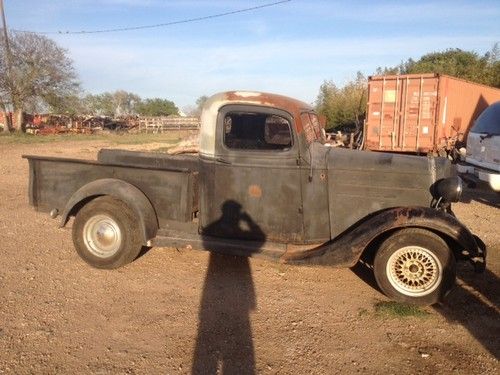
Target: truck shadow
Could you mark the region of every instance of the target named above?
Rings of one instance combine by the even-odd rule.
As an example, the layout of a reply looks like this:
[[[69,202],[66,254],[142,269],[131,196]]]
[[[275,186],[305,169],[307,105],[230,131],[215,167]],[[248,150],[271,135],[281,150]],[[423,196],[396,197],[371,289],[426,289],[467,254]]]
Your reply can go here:
[[[473,270],[469,269],[468,265],[464,263],[463,267],[459,267],[459,276],[457,279],[457,287],[451,291],[444,303],[434,306],[434,309],[446,318],[451,324],[459,324],[468,330],[481,345],[497,359],[500,359],[500,339],[499,335],[500,329],[500,295],[498,291],[499,278],[492,272],[486,269],[483,274],[475,274]]]
[[[498,291],[499,279],[495,274],[487,269],[481,274],[476,274],[468,263],[460,263],[457,270],[458,275],[456,286],[445,299],[443,303],[431,307],[442,316],[451,324],[460,324],[492,355],[498,360],[500,357],[500,338],[498,334],[500,330],[500,295]],[[370,266],[361,262],[350,269],[366,283],[376,290],[382,293],[379,289]]]
[[[250,312],[256,308],[256,298],[249,260],[247,257],[242,257],[218,254],[211,251],[203,289],[200,306],[198,328],[192,368],[192,374],[255,374],[255,358],[250,319]],[[213,233],[219,230],[232,233],[239,236],[246,234],[254,238],[263,239],[256,242],[263,244],[266,237],[249,215],[241,211],[241,207],[237,202],[228,201],[223,204],[221,218],[211,224],[204,230],[208,233]],[[241,229],[240,225],[243,220],[249,229]]]
[[[466,203],[470,203],[471,201],[475,201],[496,208],[500,208],[500,193],[494,191],[488,188],[488,186],[484,183],[481,182],[476,184],[474,188],[468,187],[464,189],[461,199],[461,202]]]

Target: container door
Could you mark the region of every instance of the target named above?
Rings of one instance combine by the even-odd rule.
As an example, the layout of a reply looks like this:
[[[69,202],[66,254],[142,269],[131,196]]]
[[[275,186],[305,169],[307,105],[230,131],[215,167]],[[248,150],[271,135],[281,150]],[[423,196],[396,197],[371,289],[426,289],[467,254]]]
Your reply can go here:
[[[434,77],[414,76],[403,76],[395,78],[387,78],[370,82],[369,103],[367,118],[367,148],[374,150],[414,152],[427,152],[433,148],[434,132],[434,124],[436,120],[438,80]]]
[[[397,130],[397,142],[395,149],[408,152],[427,152],[433,150],[436,127],[435,126],[437,119],[437,108],[438,80],[435,78],[413,77],[407,77],[402,80],[401,98]]]

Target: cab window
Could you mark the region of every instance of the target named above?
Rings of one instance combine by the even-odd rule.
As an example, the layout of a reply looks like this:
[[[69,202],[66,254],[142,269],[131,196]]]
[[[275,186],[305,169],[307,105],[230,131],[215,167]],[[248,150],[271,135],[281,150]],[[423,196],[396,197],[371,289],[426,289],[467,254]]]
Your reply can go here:
[[[289,150],[292,146],[292,135],[290,122],[285,118],[277,115],[253,112],[228,112],[224,118],[224,142],[225,146],[231,149],[262,150]]]

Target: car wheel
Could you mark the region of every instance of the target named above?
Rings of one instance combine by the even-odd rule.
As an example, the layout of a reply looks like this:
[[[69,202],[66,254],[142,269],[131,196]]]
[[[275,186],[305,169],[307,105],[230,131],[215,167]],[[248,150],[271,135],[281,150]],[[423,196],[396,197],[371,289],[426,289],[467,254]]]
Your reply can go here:
[[[134,260],[140,253],[143,243],[140,229],[135,212],[126,204],[122,201],[109,196],[102,196],[94,199],[81,208],[75,218],[72,230],[73,242],[77,252],[81,258],[93,267],[109,269],[117,268]]]
[[[397,301],[418,305],[430,305],[441,301],[452,288],[455,281],[455,259],[446,242],[441,237],[430,231],[417,228],[409,228],[398,231],[386,239],[381,245],[375,256],[374,265],[375,278],[382,291],[389,297]]]

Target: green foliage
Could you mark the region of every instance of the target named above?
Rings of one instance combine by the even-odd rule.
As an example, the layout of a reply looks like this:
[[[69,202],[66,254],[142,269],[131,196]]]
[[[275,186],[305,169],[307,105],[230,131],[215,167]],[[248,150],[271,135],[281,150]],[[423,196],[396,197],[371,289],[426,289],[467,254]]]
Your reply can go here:
[[[155,98],[153,99],[147,99],[137,104],[136,109],[138,114],[146,116],[159,116],[178,115],[179,113],[178,109],[175,104],[171,101],[165,99]]]
[[[81,97],[75,94],[69,94],[64,96],[58,95],[51,95],[46,97],[46,99],[50,112],[53,113],[71,115],[76,115],[86,113],[86,107]],[[37,112],[35,111],[29,111],[32,112]]]
[[[378,315],[382,316],[399,317],[411,317],[409,316],[418,317],[424,317],[430,314],[417,306],[415,306],[393,301],[382,301],[375,304],[375,311]]]
[[[115,109],[113,105],[113,97],[111,93],[107,92],[103,93],[94,95],[90,94],[86,95],[83,101],[85,109],[85,113],[93,115],[113,116],[115,112]]]
[[[4,38],[0,38],[0,91],[0,109],[5,110],[15,110],[19,116],[18,124],[23,121],[22,111],[44,108],[53,104],[62,105],[63,98],[77,95],[79,91],[79,84],[70,58],[66,50],[57,45],[54,41],[44,36],[33,33],[11,33],[9,37],[10,43],[10,54],[5,53]]]
[[[411,58],[395,67],[378,68],[376,74],[380,75],[395,74],[408,74],[435,73],[444,74],[496,87],[500,87],[500,50],[497,42],[492,49],[482,56],[479,55],[475,52],[458,49],[448,49],[443,52],[434,52],[426,54],[416,61]]]
[[[359,71],[355,80],[348,83],[343,87],[339,88],[331,81],[326,81],[321,85],[319,94],[316,103],[316,109],[318,113],[324,115],[327,120],[326,129],[334,129],[343,126],[359,126],[362,122],[363,115],[366,109],[367,97],[366,93],[367,87],[367,80]]]
[[[122,90],[118,90],[112,93],[108,92],[95,95],[89,94],[82,100],[84,109],[81,113],[96,115],[115,116],[135,114],[136,112],[136,108],[141,101],[141,99],[138,95]]]
[[[205,95],[204,95],[200,97],[196,100],[196,105],[199,112],[201,113],[202,108],[207,100],[209,99],[209,97]]]

